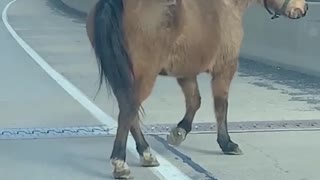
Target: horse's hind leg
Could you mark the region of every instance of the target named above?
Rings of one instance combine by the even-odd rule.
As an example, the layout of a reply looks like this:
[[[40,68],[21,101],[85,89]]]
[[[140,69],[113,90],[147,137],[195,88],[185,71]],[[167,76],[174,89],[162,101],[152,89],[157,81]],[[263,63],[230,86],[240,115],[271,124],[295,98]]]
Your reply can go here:
[[[141,130],[139,122],[140,120],[136,117],[135,121],[130,130],[135,140],[136,144],[136,149],[140,156],[140,162],[143,167],[150,167],[159,166],[159,164],[156,157],[151,153],[149,144],[147,142]],[[145,70],[145,71],[142,70],[138,72],[143,72],[143,73],[140,77],[138,82],[137,83],[137,89],[136,87],[138,100],[139,101],[141,105],[149,96],[151,94],[157,75],[157,74],[152,72],[152,71]]]
[[[112,165],[114,166],[113,175],[115,179],[129,179],[130,177],[130,171],[129,167],[126,162],[126,147],[128,135],[133,122],[138,113],[138,111],[132,109],[136,109],[129,106],[128,106],[125,100],[122,96],[118,95],[116,95],[118,100],[119,108],[120,111],[118,117],[118,126],[116,136],[113,147],[113,149],[110,159],[111,157]]]
[[[195,115],[199,108],[200,108],[201,100],[200,94],[197,81],[196,76],[194,77],[182,78],[178,78],[177,80],[184,94],[185,98],[186,108],[186,112],[182,120],[178,123],[177,127],[171,130],[170,135],[167,136],[167,140],[169,144],[178,146],[179,145],[183,142],[187,135],[192,129],[192,123]]]
[[[220,71],[220,73],[214,73],[213,76],[211,83],[213,93],[214,101],[215,114],[216,116],[218,132],[218,136],[217,141],[220,147],[225,154],[232,154],[237,155],[242,154],[242,153],[239,147],[236,143],[232,142],[228,132],[227,123],[228,102],[228,98],[230,85],[234,75],[236,69],[237,68],[233,67],[231,68],[227,68],[224,70]]]
[[[136,148],[141,158],[142,166],[149,167],[154,166],[158,166],[159,164],[155,156],[150,152],[150,148],[143,135],[140,128],[139,120],[138,116],[138,112],[135,107],[128,106],[127,100],[123,98],[120,93],[120,95],[116,95],[117,97],[120,111],[118,121],[118,126],[116,138],[113,149],[111,157],[114,168],[113,174],[115,178],[120,179],[124,179],[129,178],[130,172],[129,168],[126,162],[126,144],[129,131],[131,132],[135,140],[136,144]],[[138,102],[142,103],[150,94],[152,90],[156,77],[144,74],[145,75],[138,77],[139,81],[136,82],[135,92],[135,96]],[[145,73],[147,71],[141,71]]]
[[[158,162],[156,157],[151,153],[149,145],[145,139],[140,127],[139,120],[137,117],[136,119],[130,130],[131,133],[135,140],[136,144],[136,149],[140,156],[140,162],[143,167],[150,167],[159,166],[159,162]]]

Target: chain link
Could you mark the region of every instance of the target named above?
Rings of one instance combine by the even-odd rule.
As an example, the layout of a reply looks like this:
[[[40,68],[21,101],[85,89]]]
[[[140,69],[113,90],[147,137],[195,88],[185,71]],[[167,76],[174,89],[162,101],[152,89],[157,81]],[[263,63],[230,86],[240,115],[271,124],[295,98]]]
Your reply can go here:
[[[86,127],[75,127],[53,128],[16,128],[4,129],[0,129],[0,139],[4,140],[5,139],[36,139],[43,138],[72,137],[80,137],[101,136],[110,136],[114,134],[110,131],[116,128],[108,128],[104,126],[88,126]]]

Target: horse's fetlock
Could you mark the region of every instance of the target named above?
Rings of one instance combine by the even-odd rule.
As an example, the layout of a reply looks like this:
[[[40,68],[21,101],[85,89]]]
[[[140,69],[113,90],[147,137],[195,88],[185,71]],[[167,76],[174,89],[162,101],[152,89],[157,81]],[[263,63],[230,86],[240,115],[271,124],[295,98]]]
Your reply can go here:
[[[147,148],[142,154],[142,156],[140,156],[140,162],[143,167],[153,167],[158,166],[160,165],[155,155],[151,152],[150,148]]]
[[[113,173],[114,178],[117,179],[130,179],[130,169],[126,162],[124,160],[116,159],[112,159],[111,162],[114,168]]]
[[[183,120],[179,122],[177,126],[180,128],[184,129],[186,132],[187,135],[190,131],[191,133],[192,127],[192,122],[190,120],[184,119]]]

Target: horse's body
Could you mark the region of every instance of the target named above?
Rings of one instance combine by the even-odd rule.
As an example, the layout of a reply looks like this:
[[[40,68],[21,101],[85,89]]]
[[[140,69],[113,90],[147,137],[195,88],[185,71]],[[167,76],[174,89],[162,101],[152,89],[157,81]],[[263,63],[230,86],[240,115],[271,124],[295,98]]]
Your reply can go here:
[[[229,87],[238,65],[238,57],[243,36],[242,17],[248,5],[261,0],[100,0],[89,15],[87,23],[88,36],[95,50],[101,72],[101,78],[105,77],[118,101],[120,111],[118,121],[119,125],[116,138],[111,157],[115,167],[114,174],[115,178],[127,178],[130,172],[125,162],[126,154],[126,143],[129,130],[137,143],[137,150],[141,157],[143,166],[155,166],[160,165],[152,154],[140,128],[138,112],[142,103],[150,94],[158,75],[165,75],[175,77],[181,87],[186,99],[186,114],[177,126],[168,137],[169,143],[179,145],[191,130],[192,122],[197,111],[200,107],[201,100],[196,78],[199,73],[208,72],[212,77],[212,92],[214,99],[215,113],[218,126],[218,143],[225,154],[242,154],[238,145],[232,142],[227,130],[227,116]],[[304,0],[292,0],[292,2],[303,2],[303,5],[290,3],[286,5],[286,9],[300,7],[305,11],[290,15],[291,11],[281,12],[285,15],[295,18],[302,17],[306,12]],[[281,9],[280,1],[290,1],[288,0],[269,0],[266,5],[275,10]]]
[[[126,13],[124,17],[124,21],[126,37],[132,37],[127,40],[130,53],[133,60],[134,72],[145,74],[140,69],[144,68],[148,69],[153,68],[152,74],[161,72],[162,74],[177,77],[195,76],[200,73],[206,71],[212,72],[214,66],[225,66],[217,61],[224,54],[228,54],[234,60],[236,60],[243,35],[242,28],[234,28],[241,27],[241,14],[229,12],[228,9],[236,10],[224,1],[200,0],[199,1],[187,0],[182,1],[178,0],[176,4],[165,3],[165,0],[149,0],[151,1],[131,0],[125,4]],[[91,28],[89,36],[93,43],[93,31]],[[152,65],[145,67],[146,61],[152,61]],[[229,51],[223,54],[223,50]],[[94,22],[89,20],[89,24]]]

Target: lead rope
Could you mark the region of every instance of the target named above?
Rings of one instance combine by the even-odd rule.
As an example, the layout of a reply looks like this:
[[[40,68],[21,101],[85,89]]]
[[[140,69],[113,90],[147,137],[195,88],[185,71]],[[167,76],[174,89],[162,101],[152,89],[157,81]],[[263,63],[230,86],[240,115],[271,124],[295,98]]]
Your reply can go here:
[[[264,0],[264,6],[268,13],[272,15],[274,15],[270,18],[273,19],[279,18],[282,13],[285,12],[286,9],[290,1],[291,0],[285,0],[284,4],[282,6],[279,11],[277,11],[273,13],[272,13],[267,4],[267,0]]]

